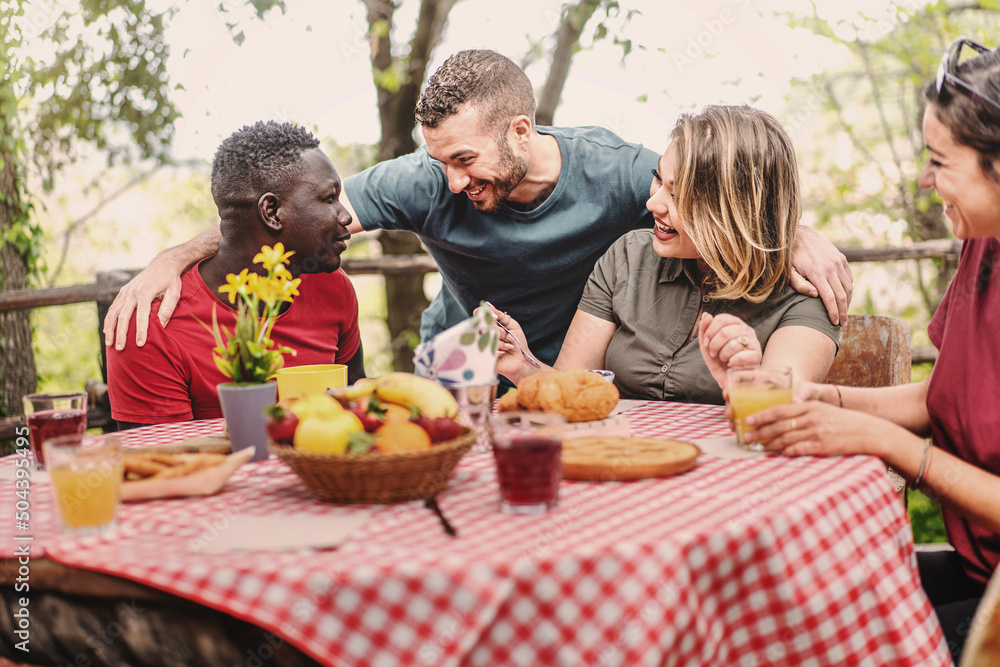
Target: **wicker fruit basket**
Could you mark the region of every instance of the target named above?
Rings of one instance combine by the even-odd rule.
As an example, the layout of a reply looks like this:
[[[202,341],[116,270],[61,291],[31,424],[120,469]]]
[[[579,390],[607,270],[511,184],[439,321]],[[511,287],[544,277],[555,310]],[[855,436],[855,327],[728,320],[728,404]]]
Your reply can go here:
[[[476,440],[476,432],[469,428],[464,428],[460,436],[452,440],[435,444],[429,449],[412,452],[387,453],[373,452],[360,455],[326,456],[301,452],[289,445],[270,443],[269,450],[289,466],[299,477],[313,496],[320,501],[338,503],[390,503],[435,496],[446,486],[459,459],[469,450]]]

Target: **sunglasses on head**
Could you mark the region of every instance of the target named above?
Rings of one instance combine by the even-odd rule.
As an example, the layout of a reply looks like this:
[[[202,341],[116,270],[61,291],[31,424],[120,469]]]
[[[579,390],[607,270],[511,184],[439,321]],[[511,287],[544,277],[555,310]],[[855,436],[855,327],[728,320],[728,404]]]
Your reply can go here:
[[[966,38],[959,38],[952,43],[942,57],[935,82],[936,92],[940,95],[945,81],[950,83],[971,97],[985,104],[995,112],[1000,113],[1000,102],[992,99],[976,89],[966,82],[956,76],[955,72],[958,66],[959,57],[963,46],[968,46],[980,54],[990,53],[992,50]]]

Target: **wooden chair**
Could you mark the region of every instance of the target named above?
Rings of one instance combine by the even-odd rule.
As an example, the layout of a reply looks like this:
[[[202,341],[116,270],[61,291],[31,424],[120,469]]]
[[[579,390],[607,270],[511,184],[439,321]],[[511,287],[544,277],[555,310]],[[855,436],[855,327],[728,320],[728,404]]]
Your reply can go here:
[[[876,387],[906,384],[910,382],[911,368],[910,332],[906,323],[896,318],[876,315],[849,315],[847,323],[841,329],[840,349],[824,382],[855,387]]]
[[[911,377],[911,357],[909,328],[901,319],[876,315],[849,315],[847,323],[842,327],[839,351],[824,382],[853,387],[876,387],[909,384]],[[905,479],[889,467],[888,472],[891,482],[905,504],[907,487]]]
[[[963,650],[959,667],[994,667],[1000,663],[1000,568],[992,576],[974,616]]]

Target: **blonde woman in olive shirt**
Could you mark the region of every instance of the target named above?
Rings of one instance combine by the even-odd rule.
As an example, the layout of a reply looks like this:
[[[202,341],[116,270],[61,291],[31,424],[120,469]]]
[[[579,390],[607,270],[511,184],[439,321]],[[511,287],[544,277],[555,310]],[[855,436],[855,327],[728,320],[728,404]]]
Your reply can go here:
[[[614,244],[594,267],[554,368],[605,368],[616,373],[615,383],[624,398],[721,403],[726,368],[733,366],[791,365],[797,379],[820,381],[826,376],[836,351],[840,328],[830,323],[821,300],[799,294],[790,287],[791,251],[801,210],[797,165],[790,139],[773,116],[752,108],[713,106],[678,119],[670,145],[654,170],[647,207],[654,216],[654,229],[629,232]],[[498,371],[515,383],[539,369],[528,364],[514,341],[502,330]],[[500,311],[497,318],[527,345],[517,322]]]

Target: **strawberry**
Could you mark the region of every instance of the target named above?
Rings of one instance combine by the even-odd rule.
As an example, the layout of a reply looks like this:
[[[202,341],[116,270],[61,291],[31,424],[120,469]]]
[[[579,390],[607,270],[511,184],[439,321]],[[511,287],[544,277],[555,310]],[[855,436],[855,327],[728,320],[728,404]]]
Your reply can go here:
[[[265,407],[265,415],[267,419],[266,427],[269,437],[276,443],[292,444],[299,419],[296,415],[284,406],[279,403]]]
[[[449,417],[439,417],[432,419],[423,415],[421,415],[410,421],[413,421],[427,432],[431,439],[432,443],[436,443],[454,439],[460,435],[463,427],[456,420]]]
[[[360,419],[366,432],[371,433],[384,424],[375,413],[365,409],[362,405],[357,402],[351,402],[345,409],[353,413]]]

